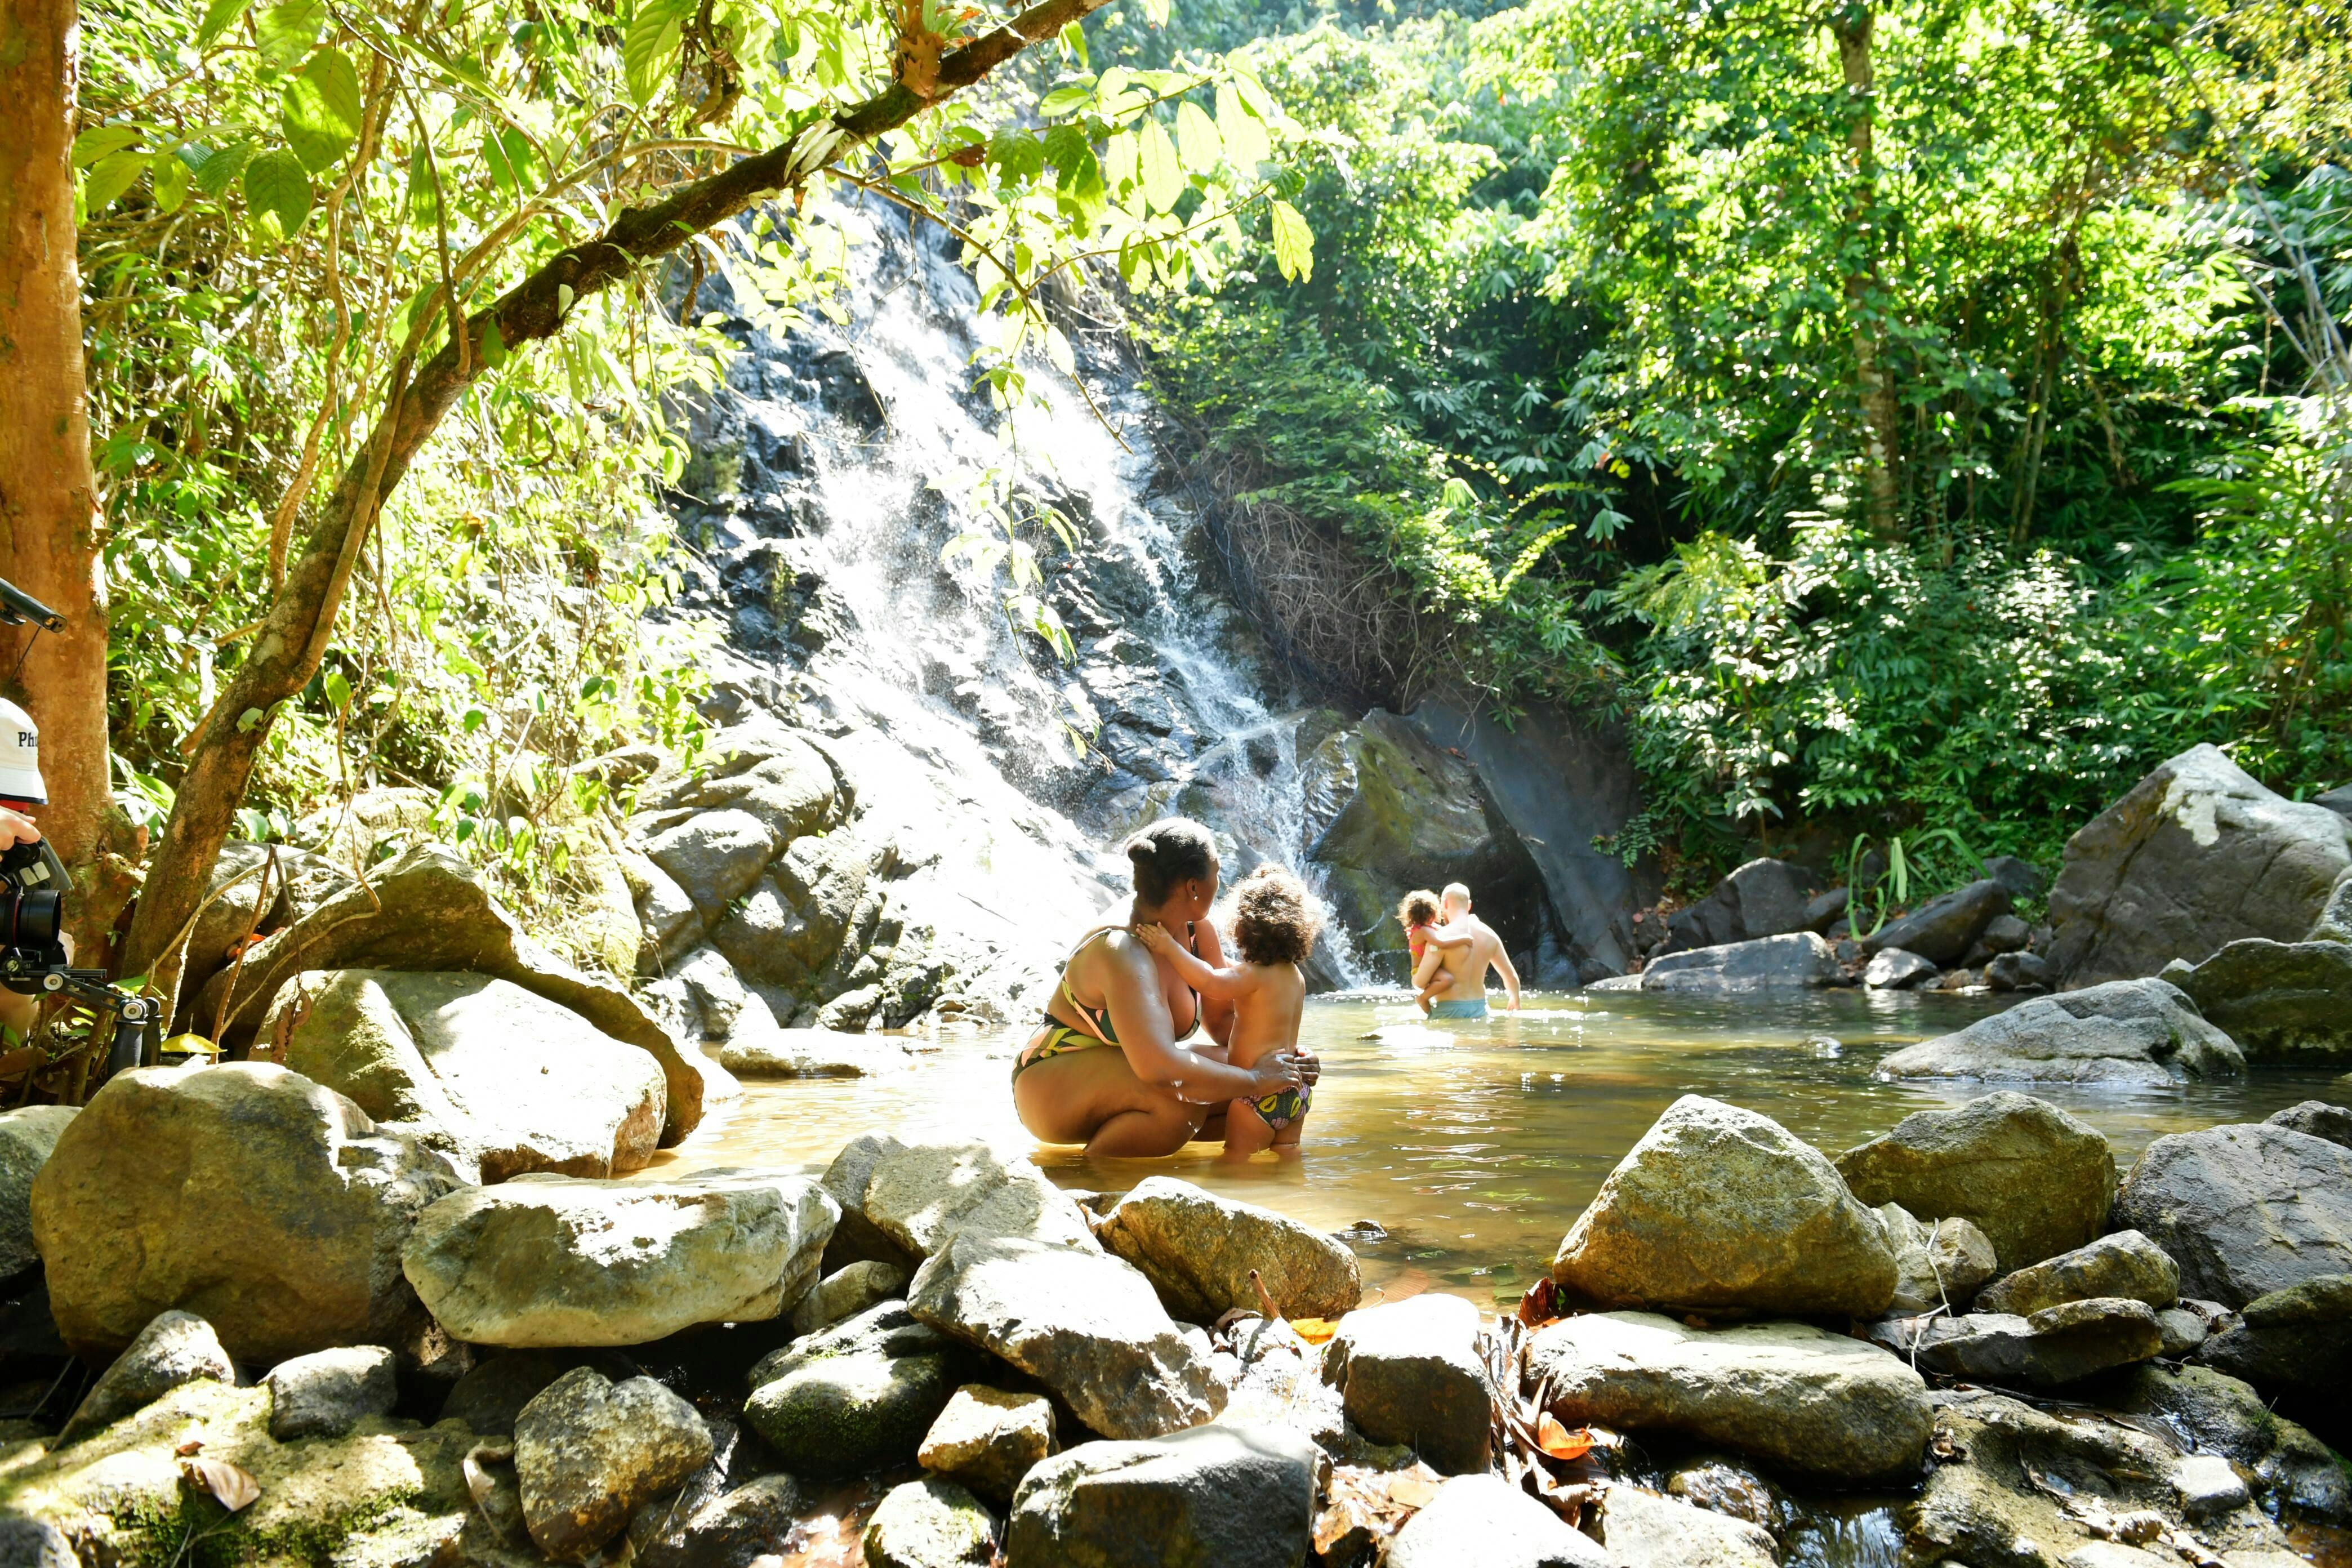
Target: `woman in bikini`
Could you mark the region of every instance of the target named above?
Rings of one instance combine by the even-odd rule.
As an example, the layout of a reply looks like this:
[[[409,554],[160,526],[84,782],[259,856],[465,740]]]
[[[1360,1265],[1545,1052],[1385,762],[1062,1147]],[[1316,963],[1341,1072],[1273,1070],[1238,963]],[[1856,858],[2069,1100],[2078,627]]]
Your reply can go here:
[[[1171,968],[1155,959],[1128,927],[1156,922],[1213,967],[1225,962],[1214,930],[1205,918],[1217,892],[1219,867],[1213,841],[1203,826],[1182,817],[1156,821],[1127,844],[1136,894],[1124,921],[1088,931],[1068,956],[1039,1030],[1015,1060],[1013,1086],[1016,1110],[1025,1128],[1045,1143],[1083,1143],[1090,1156],[1157,1157],[1175,1152],[1198,1134],[1212,1113],[1236,1099],[1261,1099],[1313,1083],[1319,1065],[1304,1050],[1270,1053],[1244,1070],[1226,1064],[1222,1045],[1177,1043],[1203,1023],[1203,1002]],[[1229,1024],[1231,1007],[1210,1005]]]

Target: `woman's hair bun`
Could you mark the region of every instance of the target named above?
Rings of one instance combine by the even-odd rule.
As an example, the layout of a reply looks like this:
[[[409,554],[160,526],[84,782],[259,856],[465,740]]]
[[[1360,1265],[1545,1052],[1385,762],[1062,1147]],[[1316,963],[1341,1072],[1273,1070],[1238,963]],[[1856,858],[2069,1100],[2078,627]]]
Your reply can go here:
[[[1134,890],[1150,905],[1162,902],[1178,883],[1190,879],[1206,879],[1215,858],[1214,839],[1205,826],[1187,817],[1171,817],[1153,822],[1126,842],[1124,848],[1132,865]]]

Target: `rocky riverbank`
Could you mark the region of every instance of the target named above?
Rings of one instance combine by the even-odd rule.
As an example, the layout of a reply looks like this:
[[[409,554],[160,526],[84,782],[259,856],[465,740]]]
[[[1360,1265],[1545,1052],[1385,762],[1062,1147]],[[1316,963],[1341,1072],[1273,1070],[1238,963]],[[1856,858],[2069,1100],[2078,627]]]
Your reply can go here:
[[[0,1457],[1,1561],[34,1563],[646,1564],[735,1568],[811,1545],[849,1511],[861,1534],[836,1560],[911,1568],[950,1564],[1762,1564],[1798,1560],[1821,1510],[1863,1488],[1912,1563],[2285,1565],[2294,1528],[2352,1527],[2342,1391],[2352,1384],[2352,1110],[2315,1101],[2262,1123],[2161,1138],[2126,1173],[2095,1129],[2013,1091],[1915,1116],[1833,1158],[1738,1106],[1686,1096],[1623,1156],[1517,1313],[1493,1319],[1452,1296],[1368,1301],[1345,1241],[1162,1176],[1114,1199],[1061,1191],[1031,1163],[984,1149],[857,1139],[818,1176],[743,1169],[629,1183],[544,1169],[479,1186],[443,1148],[285,1067],[261,1063],[129,1074],[78,1114],[0,1117],[0,1235],[16,1223],[38,1249],[8,1330],[20,1354],[36,1303],[100,1378],[9,1429]]]

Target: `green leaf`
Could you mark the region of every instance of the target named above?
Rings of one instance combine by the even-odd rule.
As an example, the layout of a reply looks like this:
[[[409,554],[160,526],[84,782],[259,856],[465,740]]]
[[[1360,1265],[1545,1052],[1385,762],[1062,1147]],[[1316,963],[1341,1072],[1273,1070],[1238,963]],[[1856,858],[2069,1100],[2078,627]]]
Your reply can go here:
[[[93,218],[129,189],[148,162],[148,153],[119,150],[101,158],[88,171],[83,180],[84,213]]]
[[[191,182],[191,172],[187,164],[176,155],[157,158],[152,164],[152,183],[158,206],[166,213],[176,212],[184,204]]]
[[[276,216],[280,236],[289,238],[299,232],[312,205],[312,188],[309,174],[299,159],[289,151],[272,150],[253,158],[245,170],[244,187],[248,208],[257,215],[266,213]]]
[[[1024,178],[1033,180],[1042,175],[1045,165],[1045,148],[1035,136],[1008,127],[997,132],[991,143],[990,161],[1000,168],[1002,182],[1009,184]]]
[[[223,36],[243,16],[252,0],[210,0],[200,21],[194,38],[195,47],[201,51],[208,48]]]
[[[1216,126],[1198,104],[1188,100],[1180,104],[1177,114],[1177,142],[1184,165],[1189,171],[1205,174],[1214,169],[1223,160],[1225,149]]]
[[[637,10],[623,40],[623,55],[628,85],[634,100],[642,107],[657,95],[673,73],[679,49],[684,8],[675,0],[649,0]]]
[[[1037,105],[1037,114],[1047,119],[1062,116],[1087,102],[1093,96],[1093,89],[1086,84],[1062,87],[1047,94]]]
[[[439,212],[439,189],[434,163],[422,142],[412,149],[409,175],[409,205],[413,218],[420,224],[430,225],[437,223]]]
[[[1135,179],[1138,166],[1138,141],[1133,133],[1124,132],[1108,138],[1102,155],[1105,180],[1115,193],[1120,191]]]
[[[352,695],[348,680],[340,671],[329,670],[322,679],[322,687],[331,712],[339,714],[348,707]]]
[[[1276,199],[1272,203],[1272,234],[1276,263],[1284,278],[1289,280],[1305,280],[1311,278],[1313,268],[1313,234],[1303,216],[1286,201]]]
[[[1216,123],[1229,160],[1245,174],[1254,174],[1258,164],[1272,157],[1271,143],[1262,121],[1244,108],[1240,95],[1231,83],[1220,84],[1216,91]]]
[[[289,67],[310,52],[328,17],[325,0],[283,0],[261,12],[257,21],[257,36],[259,51],[265,62]]]
[[[1173,207],[1185,187],[1183,171],[1165,129],[1156,121],[1147,121],[1139,128],[1139,148],[1142,184],[1146,201],[1153,211],[1166,211]]]
[[[489,368],[496,370],[505,363],[509,351],[505,344],[495,314],[485,322],[480,345],[484,362]]]
[[[322,173],[340,162],[359,137],[362,114],[361,87],[353,64],[341,50],[331,47],[318,50],[284,89],[281,103],[281,127],[289,144],[309,172]]]
[[[72,167],[85,170],[105,157],[131,147],[140,140],[142,133],[136,126],[104,125],[90,128],[76,138],[71,152]]]
[[[1171,0],[1144,0],[1144,9],[1147,20],[1154,27],[1164,27],[1168,25],[1171,15]]]
[[[182,149],[180,154],[183,161],[190,162],[195,185],[207,195],[218,197],[223,195],[244,170],[257,149],[251,142],[241,140],[216,150],[210,150],[193,142]]]
[[[509,196],[518,198],[539,184],[538,154],[528,136],[520,129],[509,125],[484,137],[482,151],[484,161],[498,186]]]

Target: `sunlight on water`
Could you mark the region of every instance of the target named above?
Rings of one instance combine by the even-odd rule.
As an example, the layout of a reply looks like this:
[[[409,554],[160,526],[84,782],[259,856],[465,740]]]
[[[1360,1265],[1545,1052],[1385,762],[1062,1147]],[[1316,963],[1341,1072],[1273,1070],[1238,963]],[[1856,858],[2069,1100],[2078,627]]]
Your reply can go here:
[[[1299,1160],[1223,1166],[1210,1144],[1155,1162],[1090,1162],[1076,1150],[1037,1145],[1013,1117],[1007,1079],[1020,1034],[942,1038],[908,1071],[887,1078],[757,1083],[682,1148],[665,1152],[647,1175],[720,1163],[820,1168],[846,1139],[872,1131],[910,1141],[979,1141],[1036,1159],[1065,1186],[1117,1192],[1161,1172],[1275,1208],[1326,1231],[1374,1221],[1386,1239],[1349,1239],[1365,1261],[1367,1280],[1391,1297],[1434,1288],[1488,1302],[1515,1295],[1543,1269],[1567,1226],[1641,1132],[1681,1093],[1706,1093],[1767,1114],[1832,1153],[1884,1131],[1909,1111],[1958,1103],[1989,1086],[1876,1083],[1870,1073],[1884,1054],[1996,1009],[1991,1000],[1836,991],[1796,999],[1703,1001],[1620,994],[1530,995],[1527,1011],[1478,1025],[1429,1027],[1402,994],[1359,994],[1311,1001],[1302,1032],[1326,1067]],[[2153,1137],[2224,1121],[2254,1120],[2323,1091],[2328,1073],[2264,1069],[2242,1082],[2137,1092],[2052,1089],[2037,1091],[2105,1131],[2125,1167]]]

